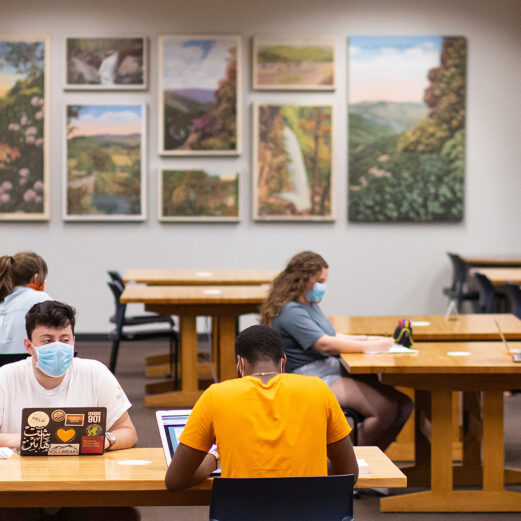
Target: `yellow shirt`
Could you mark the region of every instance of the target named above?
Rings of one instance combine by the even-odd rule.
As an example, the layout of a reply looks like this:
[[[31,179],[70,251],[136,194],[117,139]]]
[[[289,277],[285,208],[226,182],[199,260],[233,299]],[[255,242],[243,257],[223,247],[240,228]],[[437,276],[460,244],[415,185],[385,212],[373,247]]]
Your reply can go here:
[[[284,373],[273,377],[264,385],[258,377],[248,376],[212,385],[205,391],[194,407],[179,442],[202,452],[208,451],[214,442],[218,445],[223,477],[327,476],[327,445],[339,441],[348,435],[351,429],[333,393],[323,381],[316,377]]]

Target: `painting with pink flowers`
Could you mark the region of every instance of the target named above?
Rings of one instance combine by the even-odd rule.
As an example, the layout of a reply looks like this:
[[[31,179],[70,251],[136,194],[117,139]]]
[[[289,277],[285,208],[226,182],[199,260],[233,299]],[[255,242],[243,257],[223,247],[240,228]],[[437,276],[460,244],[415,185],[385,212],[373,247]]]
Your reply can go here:
[[[49,216],[49,203],[47,161],[46,97],[48,75],[46,70],[47,50],[47,37],[24,37],[19,35],[15,37],[0,36],[0,220],[47,220]]]

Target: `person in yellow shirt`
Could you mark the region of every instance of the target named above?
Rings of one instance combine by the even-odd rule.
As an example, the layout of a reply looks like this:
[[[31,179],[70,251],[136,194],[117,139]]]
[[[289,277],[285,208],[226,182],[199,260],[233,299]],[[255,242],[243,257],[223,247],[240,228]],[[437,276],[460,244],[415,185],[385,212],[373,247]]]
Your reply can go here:
[[[349,435],[351,429],[334,395],[327,385],[317,377],[284,373],[286,360],[280,335],[271,328],[263,326],[251,326],[238,335],[235,346],[238,372],[241,378],[229,380],[210,386],[196,403],[182,434],[165,478],[168,490],[177,490],[191,486],[204,480],[221,464],[223,477],[245,478],[249,477],[324,476],[328,474],[352,474],[358,478],[358,467]],[[209,450],[215,442],[219,451]]]

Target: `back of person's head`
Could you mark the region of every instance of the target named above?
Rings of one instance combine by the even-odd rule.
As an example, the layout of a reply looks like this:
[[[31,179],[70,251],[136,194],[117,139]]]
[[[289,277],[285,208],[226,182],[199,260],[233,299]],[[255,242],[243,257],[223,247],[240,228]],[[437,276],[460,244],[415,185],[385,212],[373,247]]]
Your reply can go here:
[[[286,267],[273,281],[270,292],[266,300],[261,307],[261,323],[268,326],[271,325],[273,318],[279,314],[283,306],[287,303],[297,299],[305,293],[306,287],[310,278],[329,266],[322,256],[312,251],[303,251],[293,256],[288,263]]]
[[[235,354],[240,356],[248,361],[252,365],[261,360],[270,360],[277,364],[279,363],[284,354],[282,340],[280,334],[272,328],[259,325],[254,325],[244,330],[237,336],[235,346]]]
[[[31,340],[34,329],[39,326],[44,326],[55,329],[63,329],[70,325],[74,335],[75,317],[75,309],[69,305],[56,301],[45,301],[36,304],[30,309],[26,315],[26,325],[27,337]]]
[[[38,275],[38,280],[41,284],[45,281],[48,271],[47,265],[44,259],[34,252],[21,252],[11,256],[4,256],[0,257],[0,303],[13,291],[16,286],[23,286],[29,284],[32,280],[35,274]]]

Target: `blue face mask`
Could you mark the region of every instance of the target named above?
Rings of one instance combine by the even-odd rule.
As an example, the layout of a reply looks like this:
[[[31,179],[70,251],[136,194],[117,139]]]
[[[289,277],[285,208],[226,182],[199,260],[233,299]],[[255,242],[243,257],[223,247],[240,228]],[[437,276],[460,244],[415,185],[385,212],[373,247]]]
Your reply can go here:
[[[74,345],[58,342],[52,342],[54,343],[45,344],[37,347],[35,346],[38,359],[35,366],[48,376],[57,378],[63,376],[66,372],[72,361],[74,352]]]
[[[326,283],[315,282],[312,289],[306,293],[306,298],[309,303],[315,302],[320,302],[323,297],[325,293],[326,289]]]

